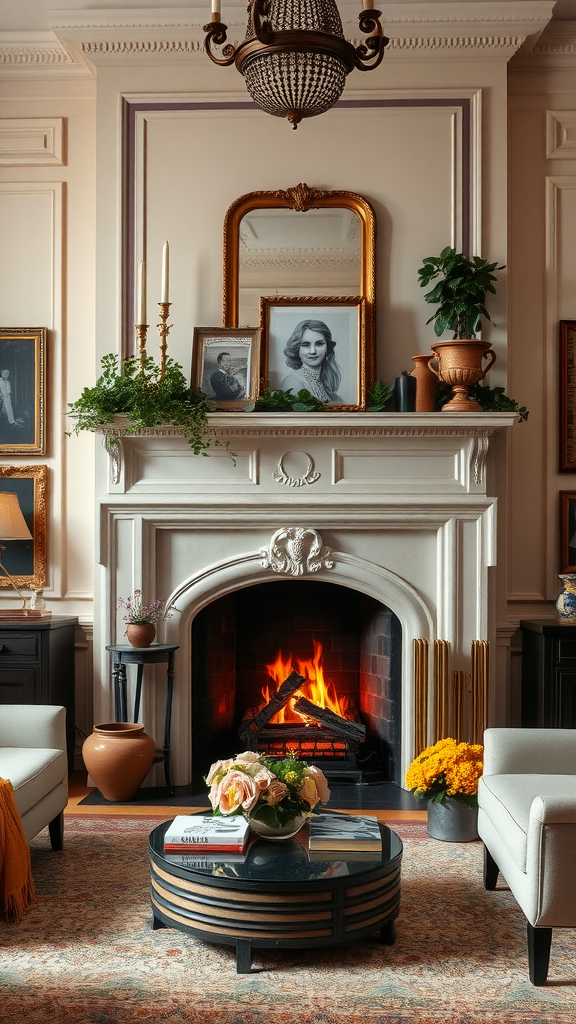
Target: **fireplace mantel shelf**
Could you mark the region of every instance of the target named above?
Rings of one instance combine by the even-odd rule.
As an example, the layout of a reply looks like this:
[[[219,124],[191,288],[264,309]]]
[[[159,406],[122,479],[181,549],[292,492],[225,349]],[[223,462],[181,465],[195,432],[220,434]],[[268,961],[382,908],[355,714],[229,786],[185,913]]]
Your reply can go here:
[[[378,436],[422,436],[457,435],[462,436],[493,435],[513,425],[518,415],[514,412],[490,413],[449,413],[331,412],[302,414],[298,413],[228,413],[218,412],[208,414],[209,426],[217,432],[229,436],[309,435]],[[141,437],[176,437],[181,435],[180,429],[172,425],[160,425],[129,434],[130,421],[128,417],[118,415],[110,425],[103,425],[95,430],[108,438]]]

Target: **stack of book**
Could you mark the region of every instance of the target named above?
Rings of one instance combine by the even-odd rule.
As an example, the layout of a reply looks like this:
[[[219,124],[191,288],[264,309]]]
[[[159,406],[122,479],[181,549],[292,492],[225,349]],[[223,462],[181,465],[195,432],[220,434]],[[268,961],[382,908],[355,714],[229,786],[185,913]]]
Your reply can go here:
[[[309,850],[311,859],[331,859],[335,854],[342,853],[344,860],[350,859],[379,860],[382,849],[382,839],[377,817],[371,816],[338,814],[316,814],[309,821]]]
[[[227,817],[207,815],[177,815],[168,827],[164,837],[164,850],[166,858],[169,862],[191,867],[202,867],[220,861],[243,860],[247,852],[250,829],[248,821],[241,815]]]

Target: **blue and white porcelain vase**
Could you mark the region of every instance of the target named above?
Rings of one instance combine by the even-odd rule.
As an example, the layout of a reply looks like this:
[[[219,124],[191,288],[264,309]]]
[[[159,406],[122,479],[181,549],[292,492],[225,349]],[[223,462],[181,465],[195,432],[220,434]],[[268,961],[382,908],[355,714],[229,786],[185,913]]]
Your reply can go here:
[[[557,598],[555,603],[558,616],[562,621],[572,621],[576,622],[576,574],[569,573],[559,575],[563,588]]]

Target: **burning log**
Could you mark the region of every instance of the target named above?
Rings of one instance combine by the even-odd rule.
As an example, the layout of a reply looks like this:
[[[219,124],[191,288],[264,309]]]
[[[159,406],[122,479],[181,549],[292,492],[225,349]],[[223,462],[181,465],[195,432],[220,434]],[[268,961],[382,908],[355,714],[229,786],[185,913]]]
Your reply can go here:
[[[264,726],[268,724],[277,712],[281,710],[296,690],[307,681],[304,677],[293,671],[284,681],[269,701],[252,720],[248,720],[242,723],[240,730],[240,736],[244,742],[249,743]],[[257,749],[251,744],[249,749]]]
[[[322,708],[309,701],[305,697],[301,697],[293,703],[295,710],[302,714],[314,719],[321,725],[340,735],[352,740],[361,742],[365,739],[366,728],[364,724],[342,718],[327,708]]]

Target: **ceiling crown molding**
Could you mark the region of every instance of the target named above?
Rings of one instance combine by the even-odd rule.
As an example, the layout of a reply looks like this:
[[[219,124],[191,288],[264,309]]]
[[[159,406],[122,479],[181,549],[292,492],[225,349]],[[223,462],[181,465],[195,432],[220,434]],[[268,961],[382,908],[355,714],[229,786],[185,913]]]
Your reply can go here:
[[[0,33],[0,65],[2,69],[40,67],[46,70],[76,68],[87,74],[89,66],[124,60],[147,63],[204,59],[204,25],[210,16],[206,5],[200,0],[193,0],[193,6],[170,9],[119,9],[55,10],[46,15],[52,31],[41,35],[24,33],[16,40],[7,38],[8,33]],[[521,48],[532,48],[550,19],[555,0],[445,0],[441,2],[388,2],[384,0],[377,5],[382,9],[384,30],[391,40],[386,52],[391,61],[422,59],[508,59]],[[230,30],[229,39],[244,39],[247,9],[237,3],[225,8],[224,15]],[[338,0],[346,39],[358,34],[358,0]]]
[[[512,67],[521,70],[532,70],[565,69],[576,68],[576,21],[562,21],[558,20],[550,23],[548,27],[544,30],[528,53],[520,53],[514,59]]]

